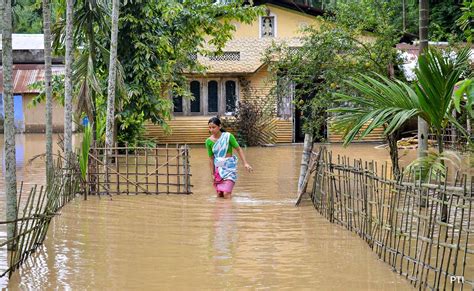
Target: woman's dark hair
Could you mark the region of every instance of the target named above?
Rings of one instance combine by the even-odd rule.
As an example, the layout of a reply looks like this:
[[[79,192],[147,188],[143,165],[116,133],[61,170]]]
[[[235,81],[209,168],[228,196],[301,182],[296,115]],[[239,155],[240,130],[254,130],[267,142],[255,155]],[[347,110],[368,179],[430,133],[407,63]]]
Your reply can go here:
[[[211,123],[212,123],[218,126],[221,126],[221,120],[217,117],[213,117],[209,119],[208,124]],[[221,127],[220,131],[223,132],[225,132],[225,130]]]

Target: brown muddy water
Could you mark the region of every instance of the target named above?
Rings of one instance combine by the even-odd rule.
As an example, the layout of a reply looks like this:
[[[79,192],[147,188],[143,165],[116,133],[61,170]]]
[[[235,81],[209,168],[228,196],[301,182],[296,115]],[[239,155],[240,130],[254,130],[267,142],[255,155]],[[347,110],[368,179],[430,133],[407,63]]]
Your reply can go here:
[[[232,200],[216,199],[211,183],[205,148],[191,148],[193,195],[152,195],[101,197],[92,197],[86,202],[79,197],[63,209],[61,214],[53,219],[45,243],[12,277],[9,282],[4,278],[0,278],[0,287],[14,290],[23,289],[198,289],[266,289],[365,290],[408,290],[412,288],[405,279],[394,273],[369,248],[357,235],[327,221],[317,213],[308,201],[298,208],[294,204],[302,147],[298,145],[269,148],[248,148],[245,152],[255,171],[250,175],[241,169]],[[23,159],[19,163],[19,177],[30,183],[44,183],[42,159],[28,166],[24,166],[27,160],[43,151],[44,141],[42,136],[28,135],[23,137]],[[373,144],[359,145],[343,150],[338,146],[330,147],[335,151],[388,162],[388,151],[374,148]],[[0,271],[6,267],[6,250],[0,250]],[[2,207],[0,219],[4,219],[4,193],[1,187],[0,198]],[[4,229],[0,229],[0,240],[5,237]]]

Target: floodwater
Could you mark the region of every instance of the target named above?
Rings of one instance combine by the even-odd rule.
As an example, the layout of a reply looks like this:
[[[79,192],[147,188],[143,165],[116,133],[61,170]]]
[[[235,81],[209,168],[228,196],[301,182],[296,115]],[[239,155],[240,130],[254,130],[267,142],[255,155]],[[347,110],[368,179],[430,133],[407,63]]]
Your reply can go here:
[[[327,221],[317,213],[309,202],[305,201],[301,207],[294,207],[296,187],[302,146],[283,146],[271,148],[250,148],[245,151],[248,160],[254,168],[253,174],[245,173],[242,169],[231,200],[217,199],[212,187],[207,158],[204,148],[191,149],[193,195],[152,195],[101,197],[89,197],[88,201],[77,198],[63,209],[61,214],[53,219],[44,244],[12,277],[8,283],[4,278],[0,279],[0,287],[12,289],[179,289],[288,289],[343,290],[412,290],[407,280],[391,271],[388,265],[382,262],[357,235]],[[386,150],[376,149],[371,145],[354,145],[351,151],[332,145],[333,151],[362,154],[369,159],[376,158],[381,161],[390,160]],[[22,178],[31,182],[42,182],[43,160],[20,169]],[[24,140],[24,160],[40,153],[44,143],[42,138],[26,136]],[[0,270],[6,265],[5,254],[3,249],[0,258]],[[4,193],[0,191],[0,201],[4,201]],[[35,139],[34,146],[30,148],[30,139]]]

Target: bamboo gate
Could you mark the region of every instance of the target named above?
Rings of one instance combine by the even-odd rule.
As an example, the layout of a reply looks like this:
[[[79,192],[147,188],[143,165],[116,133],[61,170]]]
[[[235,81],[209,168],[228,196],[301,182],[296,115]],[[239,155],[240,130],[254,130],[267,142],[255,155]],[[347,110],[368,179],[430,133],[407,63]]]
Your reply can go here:
[[[89,155],[89,166],[87,182],[88,190],[88,194],[128,194],[191,194],[190,167],[190,150],[188,145],[177,145],[173,147],[166,145],[159,147],[130,147],[126,146],[122,147],[117,146],[110,148],[107,157],[109,161],[108,166],[104,168],[105,152],[105,148],[91,148]]]
[[[4,270],[0,270],[0,277],[11,274],[23,264],[30,255],[35,252],[38,247],[41,246],[46,236],[51,220],[60,210],[64,206],[74,198],[80,187],[80,175],[77,167],[65,168],[59,162],[54,169],[52,177],[48,177],[49,185],[51,185],[48,190],[46,187],[35,185],[28,191],[24,189],[24,183],[20,183],[20,188],[18,192],[17,211],[17,218],[13,221],[4,221],[0,222],[0,227],[4,227],[13,224],[15,228],[14,237],[10,239],[0,239],[0,250],[5,250],[8,245],[12,245],[14,250],[7,252],[7,256],[8,264]]]
[[[474,288],[474,242],[470,238],[474,232],[474,218],[473,203],[474,185],[473,178],[457,173],[448,176],[454,181],[449,185],[444,178],[429,172],[429,183],[420,183],[415,170],[396,181],[390,176],[391,169],[386,164],[378,166],[376,162],[351,161],[347,158],[339,156],[334,157],[322,147],[319,153],[312,153],[312,178],[309,195],[316,210],[331,222],[339,224],[358,234],[380,258],[391,266],[394,271],[408,279],[412,285],[421,289],[449,289],[470,290]]]
[[[191,194],[189,151],[188,145],[172,147],[167,146],[150,148],[141,147],[114,147],[108,156],[110,163],[108,167],[104,167],[104,148],[92,148],[89,152],[89,162],[88,173],[86,181],[81,180],[78,162],[70,163],[70,168],[66,169],[59,162],[55,168],[53,177],[48,178],[50,189],[35,184],[27,194],[21,182],[18,198],[17,209],[18,217],[13,221],[6,221],[0,222],[0,228],[15,224],[15,236],[11,239],[0,239],[0,250],[6,250],[8,245],[13,245],[15,250],[7,252],[8,260],[8,266],[0,266],[0,277],[13,273],[44,241],[51,220],[60,210],[64,206],[78,194],[83,193],[86,200],[88,195],[109,194],[157,194],[162,193]],[[71,159],[76,161],[77,157]]]

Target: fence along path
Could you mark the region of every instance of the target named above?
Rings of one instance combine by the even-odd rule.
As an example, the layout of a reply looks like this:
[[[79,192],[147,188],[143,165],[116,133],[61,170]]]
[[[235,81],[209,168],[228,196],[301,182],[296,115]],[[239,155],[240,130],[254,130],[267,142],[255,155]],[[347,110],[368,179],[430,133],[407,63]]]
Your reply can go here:
[[[104,154],[105,148],[91,148],[89,155],[89,166],[87,182],[89,194],[158,194],[162,193],[173,194],[190,194],[192,186],[190,180],[190,148],[186,145],[176,145],[174,148],[167,145],[162,147],[120,147],[116,146],[111,148],[108,156],[109,162],[109,166],[104,168]]]
[[[23,264],[30,255],[35,252],[38,247],[41,246],[46,236],[51,220],[60,210],[64,206],[74,198],[79,189],[80,183],[80,178],[77,166],[70,169],[63,168],[58,158],[58,163],[54,170],[52,177],[49,177],[51,189],[47,189],[42,186],[34,185],[29,191],[25,190],[22,182],[18,192],[17,211],[17,218],[13,221],[1,221],[0,225],[15,225],[14,237],[0,242],[0,249],[4,248],[8,245],[14,245],[14,250],[8,252],[8,268],[5,270],[0,270],[0,277],[11,274]]]
[[[474,288],[474,243],[472,237],[474,230],[473,191],[474,185],[473,178],[459,173],[452,174],[451,184],[439,175],[429,174],[427,183],[422,183],[415,177],[419,174],[414,170],[398,181],[392,179],[389,167],[372,162],[364,162],[360,160],[352,160],[339,156],[335,160],[331,153],[322,148],[319,153],[313,153],[315,164],[309,193],[314,207],[331,222],[339,224],[358,234],[381,259],[392,267],[394,271],[406,277],[412,284],[420,289],[449,289],[470,290]]]

